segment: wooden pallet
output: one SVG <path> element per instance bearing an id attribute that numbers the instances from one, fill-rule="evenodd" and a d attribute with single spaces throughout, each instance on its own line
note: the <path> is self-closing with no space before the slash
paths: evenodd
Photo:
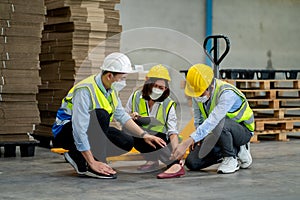
<path id="1" fill-rule="evenodd" d="M 249 105 L 253 108 L 268 108 L 277 109 L 285 107 L 299 107 L 300 109 L 299 98 L 297 97 L 287 97 L 285 98 L 268 99 L 264 98 L 248 98 Z"/>
<path id="2" fill-rule="evenodd" d="M 287 118 L 287 116 L 291 115 L 290 112 L 294 111 L 298 111 L 299 114 L 300 108 L 300 107 L 282 108 L 253 108 L 252 106 L 253 113 L 254 111 L 255 116 L 259 118 L 259 117 L 265 115 L 269 115 L 267 114 L 274 116 L 272 117 L 279 119 L 277 120 L 281 120 Z M 294 116 L 298 116 L 300 115 L 296 115 Z"/>
<path id="3" fill-rule="evenodd" d="M 270 130 L 268 129 L 277 130 L 291 130 L 294 128 L 294 124 L 296 123 L 300 123 L 300 118 L 288 118 L 282 119 L 274 118 L 264 119 L 260 118 L 256 118 L 255 121 L 255 130 L 257 131 Z"/>
<path id="4" fill-rule="evenodd" d="M 287 137 L 287 133 L 284 133 L 279 131 L 271 130 L 266 130 L 268 131 L 255 132 L 253 137 L 251 138 L 250 142 L 255 143 L 261 142 L 260 141 L 260 136 L 264 136 L 269 135 L 274 136 L 274 140 L 277 141 L 289 141 L 289 139 Z"/>
<path id="5" fill-rule="evenodd" d="M 299 89 L 300 87 L 300 80 L 296 79 L 284 80 L 256 80 L 250 79 L 252 80 L 242 79 L 235 79 L 237 80 L 230 79 L 226 79 L 223 81 L 225 81 L 236 86 L 237 88 L 242 89 L 263 89 L 267 90 L 272 89 Z"/>
<path id="6" fill-rule="evenodd" d="M 254 135 L 251 139 L 251 142 L 256 143 L 260 142 L 260 139 L 264 139 L 267 137 L 263 138 L 265 136 L 270 136 L 267 138 L 277 141 L 289 141 L 288 136 L 289 133 L 300 133 L 300 128 L 298 127 L 296 127 L 290 130 L 280 130 L 272 129 L 261 131 L 256 131 L 255 130 Z"/>
<path id="7" fill-rule="evenodd" d="M 223 80 L 234 85 L 238 88 L 245 94 L 247 98 L 256 98 L 258 99 L 263 98 L 268 99 L 289 98 L 299 98 L 300 94 L 300 80 L 296 79 L 284 80 L 252 80 L 238 79 L 236 80 L 228 79 Z"/>
<path id="8" fill-rule="evenodd" d="M 287 134 L 288 138 L 293 138 L 300 139 L 300 127 L 298 126 L 292 130 L 287 132 Z"/>
<path id="9" fill-rule="evenodd" d="M 300 89 L 282 89 L 284 88 L 276 89 L 254 89 L 250 88 L 252 89 L 240 89 L 240 91 L 244 93 L 247 98 L 259 98 L 272 99 L 289 98 L 299 98 L 300 96 Z"/>
<path id="10" fill-rule="evenodd" d="M 254 142 L 259 142 L 259 137 L 272 136 L 273 140 L 282 141 L 288 141 L 287 137 L 287 133 L 297 130 L 297 126 L 300 122 L 300 80 L 296 79 L 278 80 L 269 79 L 265 80 L 261 79 L 257 80 L 238 79 L 234 80 L 230 79 L 226 79 L 226 81 L 234 85 L 244 93 L 254 113 L 255 119 L 255 133 L 251 141 Z"/>

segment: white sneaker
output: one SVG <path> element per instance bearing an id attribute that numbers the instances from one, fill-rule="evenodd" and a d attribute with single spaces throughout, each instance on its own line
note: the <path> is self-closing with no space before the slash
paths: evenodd
<path id="1" fill-rule="evenodd" d="M 218 168 L 217 172 L 220 173 L 228 174 L 229 173 L 233 173 L 238 170 L 239 170 L 239 164 L 236 158 L 232 157 L 225 157 L 222 162 Z"/>
<path id="2" fill-rule="evenodd" d="M 250 153 L 250 142 L 247 143 L 247 144 L 240 146 L 240 150 L 238 154 L 238 158 L 239 158 L 241 164 L 240 165 L 241 168 L 244 169 L 249 168 L 252 163 L 252 157 Z"/>

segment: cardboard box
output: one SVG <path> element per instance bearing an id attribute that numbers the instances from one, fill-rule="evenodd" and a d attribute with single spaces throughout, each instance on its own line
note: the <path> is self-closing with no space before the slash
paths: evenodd
<path id="1" fill-rule="evenodd" d="M 26 133 L 25 135 L 26 132 L 25 132 L 21 134 L 14 133 L 10 134 L 3 134 L 2 132 L 2 135 L 0 130 L 0 142 L 9 142 L 24 141 L 29 141 L 29 137 Z M 3 131 L 4 133 L 6 132 L 4 131 Z"/>
<path id="2" fill-rule="evenodd" d="M 41 83 L 41 79 L 39 73 L 40 68 L 39 63 L 39 54 L 41 51 L 41 41 L 43 25 L 45 18 L 45 10 L 44 1 L 36 1 L 26 0 L 22 1 L 16 0 L 7 0 L 0 3 L 0 58 L 0 141 L 28 139 L 27 132 L 33 132 L 35 125 L 40 123 L 40 119 L 38 105 L 36 98 L 38 91 L 38 87 Z"/>
<path id="3" fill-rule="evenodd" d="M 36 94 L 1 94 L 0 92 L 0 102 L 31 102 L 36 101 Z"/>
<path id="4" fill-rule="evenodd" d="M 30 85 L 30 84 L 25 85 L 23 84 L 10 84 L 8 85 L 0 85 L 0 94 L 37 94 L 38 92 L 38 86 L 35 84 Z"/>
<path id="5" fill-rule="evenodd" d="M 34 129 L 33 130 L 33 125 L 31 124 L 22 124 L 18 125 L 4 125 L 0 126 L 0 136 L 2 136 L 4 134 L 22 134 L 27 135 L 27 133 L 32 133 Z M 17 138 L 14 137 L 14 142 Z"/>
<path id="6" fill-rule="evenodd" d="M 23 36 L 40 37 L 40 38 L 42 37 L 41 30 L 40 28 L 34 28 L 31 26 L 17 25 L 13 25 L 15 26 L 7 27 L 2 27 L 1 30 L 1 35 L 6 36 Z"/>
<path id="7" fill-rule="evenodd" d="M 8 77 L 1 76 L 0 74 L 0 85 L 8 85 L 13 84 L 11 85 L 22 84 L 28 84 L 28 83 L 30 84 L 39 85 L 41 84 L 41 80 L 39 76 L 37 77 L 29 77 L 31 76 L 17 78 L 6 76 Z"/>
<path id="8" fill-rule="evenodd" d="M 34 60 L 34 61 L 38 61 L 39 59 L 39 55 L 36 53 L 29 53 L 25 52 L 20 53 L 10 52 L 0 52 L 0 61 L 11 61 L 9 60 L 16 61 L 20 61 L 21 58 L 23 62 L 30 62 Z"/>
<path id="9" fill-rule="evenodd" d="M 115 5 L 119 0 L 102 1 L 76 0 L 45 0 L 47 12 L 44 29 L 42 34 L 41 55 L 40 53 L 41 69 L 40 73 L 43 84 L 39 87 L 39 92 L 37 95 L 42 124 L 36 127 L 35 134 L 47 136 L 51 136 L 51 127 L 55 118 L 55 114 L 60 106 L 63 99 L 70 88 L 79 81 L 93 74 L 99 73 L 105 56 L 112 52 L 118 52 L 120 47 L 120 38 L 119 34 L 123 28 L 119 24 L 119 11 L 113 9 Z M 108 39 L 113 35 L 113 39 Z"/>
<path id="10" fill-rule="evenodd" d="M 41 45 L 41 38 L 37 37 L 33 37 L 15 36 L 0 36 L 0 44 L 13 45 L 17 44 L 18 45 L 27 45 L 27 48 L 29 44 L 30 45 L 35 47 L 36 46 L 40 47 Z M 39 44 L 37 45 L 31 45 L 33 44 Z"/>
<path id="11" fill-rule="evenodd" d="M 20 69 L 39 70 L 40 68 L 39 61 L 36 59 L 32 59 L 28 58 L 28 59 L 8 60 L 0 60 L 0 69 Z"/>

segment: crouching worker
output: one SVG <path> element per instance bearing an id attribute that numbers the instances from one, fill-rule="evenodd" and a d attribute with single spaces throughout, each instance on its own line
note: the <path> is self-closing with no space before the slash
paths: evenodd
<path id="1" fill-rule="evenodd" d="M 134 136 L 134 147 L 143 154 L 146 161 L 146 163 L 138 168 L 138 170 L 146 172 L 157 170 L 159 167 L 159 160 L 167 165 L 167 170 L 157 175 L 159 179 L 168 178 L 179 177 L 185 174 L 184 168 L 179 160 L 170 160 L 172 150 L 178 145 L 178 137 L 176 109 L 176 103 L 169 97 L 170 93 L 169 82 L 171 80 L 167 68 L 161 65 L 156 65 L 150 69 L 146 76 L 146 80 L 141 90 L 137 90 L 131 94 L 126 106 L 126 111 L 130 113 L 135 122 L 148 132 L 164 140 L 169 145 L 163 148 L 159 145 L 155 148 L 148 144 L 142 139 Z"/>
<path id="2" fill-rule="evenodd" d="M 181 158 L 186 149 L 191 145 L 191 150 L 185 161 L 186 166 L 191 170 L 199 170 L 210 166 L 217 163 L 221 162 L 217 170 L 218 173 L 233 173 L 242 168 L 249 168 L 252 162 L 252 158 L 250 152 L 250 140 L 253 134 L 254 128 L 254 117 L 253 112 L 250 107 L 244 94 L 234 86 L 230 84 L 214 78 L 213 70 L 209 66 L 202 64 L 196 64 L 189 69 L 187 74 L 186 81 L 185 94 L 192 97 L 192 101 L 196 131 L 190 135 L 188 139 L 181 143 L 173 153 L 173 157 L 178 159 Z"/>
<path id="3" fill-rule="evenodd" d="M 119 90 L 126 85 L 125 81 L 127 74 L 133 72 L 129 58 L 125 55 L 121 53 L 112 53 L 105 58 L 101 68 L 101 73 L 93 75 L 83 80 L 74 86 L 63 100 L 60 108 L 57 113 L 56 120 L 52 128 L 54 137 L 53 146 L 63 148 L 69 150 L 65 155 L 65 159 L 69 162 L 76 171 L 78 175 L 88 176 L 97 178 L 110 179 L 116 178 L 116 171 L 109 166 L 106 162 L 106 157 L 119 155 L 131 150 L 133 146 L 133 137 L 113 127 L 108 126 L 113 117 L 138 137 L 142 137 L 145 142 L 151 146 L 157 145 L 163 147 L 166 145 L 162 139 L 149 134 L 138 126 L 125 111 L 117 94 L 117 90 Z"/>

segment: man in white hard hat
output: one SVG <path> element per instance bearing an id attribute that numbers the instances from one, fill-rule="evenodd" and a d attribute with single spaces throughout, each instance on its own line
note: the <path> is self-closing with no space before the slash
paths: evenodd
<path id="1" fill-rule="evenodd" d="M 117 155 L 130 151 L 133 146 L 133 137 L 113 127 L 108 126 L 110 122 L 113 118 L 118 121 L 128 130 L 138 136 L 143 138 L 147 143 L 155 148 L 155 143 L 163 147 L 167 144 L 161 138 L 153 136 L 149 134 L 138 126 L 125 111 L 117 94 L 126 84 L 125 80 L 128 73 L 133 72 L 129 58 L 124 54 L 115 52 L 109 55 L 105 58 L 101 68 L 101 73 L 93 75 L 83 80 L 74 86 L 63 100 L 60 108 L 57 113 L 56 120 L 52 128 L 54 139 L 54 147 L 61 147 L 70 151 L 65 154 L 65 159 L 71 164 L 79 175 L 88 176 L 97 178 L 110 179 L 116 178 L 116 171 L 106 164 L 106 157 Z"/>

